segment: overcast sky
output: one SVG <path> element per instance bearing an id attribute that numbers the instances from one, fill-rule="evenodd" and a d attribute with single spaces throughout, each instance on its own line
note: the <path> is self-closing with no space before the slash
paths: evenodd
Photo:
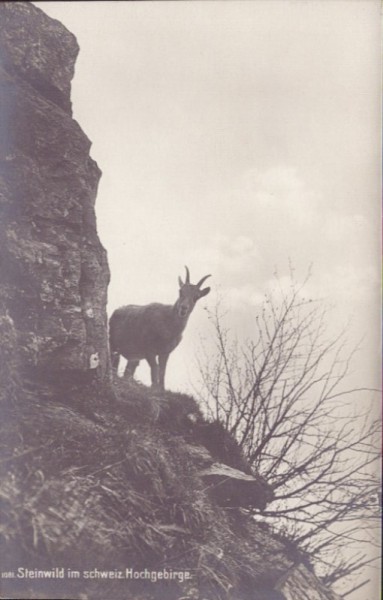
<path id="1" fill-rule="evenodd" d="M 219 287 L 229 307 L 229 324 L 245 323 L 250 334 L 253 315 L 276 267 L 281 277 L 288 277 L 288 257 L 295 266 L 297 278 L 303 278 L 310 263 L 314 265 L 309 294 L 323 298 L 335 306 L 335 317 L 329 325 L 342 324 L 352 315 L 351 340 L 366 336 L 359 363 L 354 369 L 360 384 L 372 385 L 378 362 L 379 298 L 379 189 L 380 1 L 296 0 L 212 1 L 208 2 L 54 2 L 34 3 L 75 33 L 80 46 L 72 93 L 74 116 L 93 143 L 92 153 L 103 172 L 96 206 L 100 238 L 108 252 L 112 276 L 108 312 L 125 303 L 175 302 L 178 292 L 177 278 L 188 264 L 194 281 L 211 272 L 213 292 L 201 301 L 191 318 L 181 345 L 170 358 L 167 380 L 170 388 L 188 389 L 197 337 L 207 329 L 207 315 L 203 308 L 215 304 L 215 287 Z M 146 382 L 146 364 L 136 373 Z"/>

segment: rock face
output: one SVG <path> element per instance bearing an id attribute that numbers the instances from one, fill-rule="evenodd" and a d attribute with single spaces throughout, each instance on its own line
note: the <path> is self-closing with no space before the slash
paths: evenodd
<path id="1" fill-rule="evenodd" d="M 65 372 L 92 373 L 103 378 L 108 372 L 106 299 L 109 273 L 106 255 L 97 235 L 94 205 L 101 171 L 89 155 L 91 143 L 71 116 L 70 85 L 79 48 L 74 36 L 59 23 L 45 15 L 41 10 L 26 2 L 0 3 L 0 296 L 0 307 L 13 321 L 17 333 L 22 365 L 46 373 Z"/>
<path id="2" fill-rule="evenodd" d="M 221 463 L 214 463 L 214 464 L 200 472 L 201 477 L 208 485 L 208 490 L 210 494 L 220 506 L 229 507 L 241 507 L 248 508 L 253 507 L 263 510 L 273 498 L 273 489 L 260 477 L 256 478 L 243 472 Z"/>

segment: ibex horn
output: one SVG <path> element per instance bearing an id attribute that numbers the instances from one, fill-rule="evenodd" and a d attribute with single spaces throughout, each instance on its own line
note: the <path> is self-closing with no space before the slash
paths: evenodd
<path id="1" fill-rule="evenodd" d="M 198 282 L 197 287 L 200 288 L 207 278 L 211 277 L 211 275 L 207 275 L 205 276 Z"/>
<path id="2" fill-rule="evenodd" d="M 190 284 L 190 275 L 189 270 L 187 266 L 185 266 L 186 272 L 186 277 L 185 284 Z"/>

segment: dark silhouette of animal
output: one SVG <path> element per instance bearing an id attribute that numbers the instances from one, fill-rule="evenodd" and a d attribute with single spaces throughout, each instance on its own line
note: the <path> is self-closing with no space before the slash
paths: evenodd
<path id="1" fill-rule="evenodd" d="M 125 376 L 132 377 L 141 359 L 146 359 L 150 366 L 152 386 L 163 390 L 165 386 L 165 372 L 169 355 L 179 344 L 190 315 L 197 301 L 211 292 L 209 287 L 201 289 L 202 285 L 210 275 L 205 276 L 196 284 L 191 284 L 189 269 L 185 266 L 186 272 L 185 284 L 179 276 L 179 296 L 174 305 L 168 305 L 157 303 L 153 303 L 143 306 L 129 305 L 118 308 L 111 316 L 109 324 L 109 335 L 112 360 L 112 367 L 117 370 L 121 354 L 128 362 L 125 371 Z"/>

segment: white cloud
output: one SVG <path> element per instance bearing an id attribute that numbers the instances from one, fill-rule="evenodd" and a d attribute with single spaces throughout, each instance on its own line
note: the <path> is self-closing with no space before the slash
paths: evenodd
<path id="1" fill-rule="evenodd" d="M 246 276 L 255 261 L 260 260 L 260 252 L 254 240 L 248 236 L 242 235 L 233 235 L 232 238 L 229 234 L 217 233 L 208 239 L 205 246 L 196 248 L 192 254 L 194 262 L 200 264 L 211 265 L 212 270 L 220 273 L 230 279 Z M 230 231 L 230 225 L 226 228 Z"/>
<path id="2" fill-rule="evenodd" d="M 249 285 L 243 285 L 239 287 L 231 287 L 225 288 L 225 292 L 224 301 L 231 310 L 247 311 L 251 308 L 254 308 L 261 304 L 264 300 L 264 296 L 256 286 L 248 284 Z"/>

